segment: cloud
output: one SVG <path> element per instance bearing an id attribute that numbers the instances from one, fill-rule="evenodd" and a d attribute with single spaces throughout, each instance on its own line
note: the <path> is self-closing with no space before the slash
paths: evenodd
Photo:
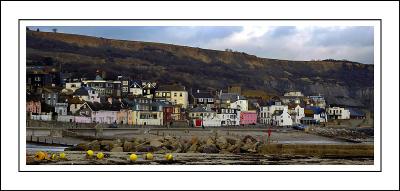
<path id="1" fill-rule="evenodd" d="M 338 59 L 345 59 L 373 65 L 373 27 L 306 27 L 284 26 L 277 27 L 244 27 L 242 31 L 236 32 L 224 38 L 212 40 L 204 44 L 205 47 L 215 49 L 223 50 L 226 48 L 230 48 L 236 51 L 245 52 L 262 57 L 270 58 L 294 60 L 302 60 L 325 59 L 329 58 Z"/>
<path id="2" fill-rule="evenodd" d="M 316 26 L 105 26 L 83 27 L 58 27 L 50 26 L 48 27 L 38 27 L 42 30 L 49 31 L 53 28 L 58 28 L 60 32 L 88 35 L 116 39 L 158 42 L 197 47 L 221 50 L 230 49 L 255 55 L 260 57 L 280 59 L 295 60 L 328 59 L 326 58 L 341 59 L 345 59 L 373 65 L 374 43 L 374 28 L 370 26 L 332 26 L 328 27 Z"/>

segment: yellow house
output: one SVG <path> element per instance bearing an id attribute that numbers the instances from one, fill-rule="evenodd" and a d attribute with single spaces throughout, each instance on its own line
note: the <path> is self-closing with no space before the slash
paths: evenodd
<path id="1" fill-rule="evenodd" d="M 170 102 L 174 105 L 181 105 L 183 106 L 181 107 L 186 109 L 188 105 L 188 93 L 185 89 L 185 87 L 181 85 L 174 84 L 172 85 L 164 85 L 159 87 L 155 92 L 155 99 L 161 100 L 165 100 Z"/>
<path id="2" fill-rule="evenodd" d="M 163 112 L 161 111 L 133 111 L 131 112 L 132 118 L 132 125 L 162 125 L 163 123 Z"/>

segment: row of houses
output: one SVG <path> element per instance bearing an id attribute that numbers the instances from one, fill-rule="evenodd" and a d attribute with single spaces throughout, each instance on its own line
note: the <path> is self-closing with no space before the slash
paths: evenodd
<path id="1" fill-rule="evenodd" d="M 183 86 L 179 84 L 166 84 L 160 85 L 153 82 L 133 82 L 128 79 L 119 76 L 117 81 L 104 80 L 98 74 L 94 80 L 83 80 L 79 82 L 66 82 L 63 88 L 55 87 L 40 87 L 40 96 L 33 99 L 27 99 L 27 111 L 33 120 L 56 120 L 65 122 L 119 124 L 140 125 L 162 125 L 167 126 L 177 121 L 186 121 L 190 126 L 197 127 L 226 126 L 261 124 L 277 126 L 290 126 L 296 124 L 317 124 L 326 122 L 330 119 L 348 119 L 352 116 L 349 109 L 341 107 L 327 107 L 323 96 L 305 96 L 300 92 L 289 92 L 280 97 L 271 99 L 266 102 L 248 99 L 236 91 L 207 91 L 203 90 L 189 91 Z M 51 111 L 45 110 L 43 105 L 52 107 Z M 49 112 L 53 112 L 57 117 L 49 117 Z"/>

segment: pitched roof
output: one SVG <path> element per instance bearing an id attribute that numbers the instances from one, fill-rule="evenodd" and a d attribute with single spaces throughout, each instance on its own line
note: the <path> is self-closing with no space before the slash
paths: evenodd
<path id="1" fill-rule="evenodd" d="M 314 106 L 306 106 L 305 109 L 305 113 L 310 113 L 310 112 L 314 114 L 320 114 L 326 111 L 322 108 Z"/>
<path id="2" fill-rule="evenodd" d="M 350 114 L 350 116 L 354 116 L 363 117 L 365 116 L 365 113 L 363 111 L 353 108 L 345 108 L 349 110 Z"/>
<path id="3" fill-rule="evenodd" d="M 195 98 L 214 98 L 214 96 L 209 92 L 198 92 L 200 93 L 196 92 L 191 95 Z"/>
<path id="4" fill-rule="evenodd" d="M 157 89 L 156 91 L 186 91 L 184 86 L 176 84 L 171 84 L 173 85 L 160 85 Z"/>
<path id="5" fill-rule="evenodd" d="M 141 83 L 140 83 L 136 81 L 131 81 L 131 85 L 130 88 L 134 88 L 136 85 L 137 87 L 136 88 L 142 88 Z"/>
<path id="6" fill-rule="evenodd" d="M 84 102 L 85 101 L 81 101 L 78 97 L 73 97 L 75 98 L 69 98 L 68 101 L 69 104 L 83 104 Z"/>
<path id="7" fill-rule="evenodd" d="M 245 97 L 240 95 L 236 93 L 221 93 L 219 97 L 222 101 L 224 101 L 229 100 L 234 102 L 238 100 L 243 100 L 247 99 Z"/>
<path id="8" fill-rule="evenodd" d="M 92 88 L 88 87 L 81 87 L 75 91 L 73 95 L 82 96 L 86 96 L 90 95 L 88 93 L 89 90 L 93 90 Z"/>
<path id="9" fill-rule="evenodd" d="M 209 110 L 203 107 L 197 107 L 192 109 L 188 112 L 211 112 L 211 110 Z"/>

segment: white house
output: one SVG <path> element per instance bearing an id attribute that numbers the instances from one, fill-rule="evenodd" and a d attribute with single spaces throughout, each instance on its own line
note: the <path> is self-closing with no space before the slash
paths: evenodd
<path id="1" fill-rule="evenodd" d="M 72 90 L 70 91 L 74 92 L 78 89 L 81 88 L 81 84 L 83 83 L 79 82 L 67 82 L 65 85 L 65 89 L 64 87 L 63 91 L 66 90 Z"/>
<path id="2" fill-rule="evenodd" d="M 223 108 L 224 107 L 231 109 L 236 109 L 242 111 L 248 111 L 248 100 L 244 97 L 236 93 L 220 93 L 219 95 L 219 99 Z"/>
<path id="3" fill-rule="evenodd" d="M 292 118 L 291 116 L 286 109 L 284 110 L 275 110 L 273 114 L 272 115 L 271 125 L 282 126 L 292 126 L 293 124 Z"/>
<path id="4" fill-rule="evenodd" d="M 134 81 L 130 87 L 129 92 L 130 94 L 135 96 L 139 96 L 143 94 L 143 90 L 140 84 L 136 82 L 135 83 Z"/>
<path id="5" fill-rule="evenodd" d="M 301 118 L 305 117 L 304 108 L 299 105 L 295 104 L 296 105 L 289 105 L 288 108 L 289 109 L 288 112 L 291 116 L 293 123 L 294 124 L 300 124 L 300 122 Z"/>
<path id="6" fill-rule="evenodd" d="M 239 125 L 240 123 L 240 115 L 239 111 L 240 110 L 227 108 L 223 108 L 218 111 L 217 116 L 220 120 L 220 126 L 226 126 Z"/>
<path id="7" fill-rule="evenodd" d="M 59 115 L 67 115 L 68 109 L 68 103 L 56 103 L 54 107 L 55 107 L 55 112 Z"/>
<path id="8" fill-rule="evenodd" d="M 202 122 L 202 124 L 206 127 L 212 127 L 221 126 L 221 120 L 219 114 L 218 116 L 216 112 L 210 111 L 212 112 L 208 112 L 204 113 L 203 117 L 201 118 Z"/>
<path id="9" fill-rule="evenodd" d="M 325 108 L 326 106 L 326 102 L 323 96 L 322 95 L 319 95 L 315 96 L 308 96 L 309 102 L 308 100 L 308 105 L 315 106 L 322 108 Z"/>
<path id="10" fill-rule="evenodd" d="M 290 91 L 292 92 L 288 92 L 283 95 L 286 96 L 290 96 L 299 97 L 303 97 L 304 95 L 299 91 Z"/>
<path id="11" fill-rule="evenodd" d="M 286 105 L 282 105 L 281 102 L 277 102 L 279 101 L 275 102 L 266 106 L 261 106 L 259 109 L 258 119 L 259 123 L 266 124 L 272 124 L 272 116 L 276 110 L 286 110 L 287 113 L 288 111 L 288 106 Z"/>
<path id="12" fill-rule="evenodd" d="M 327 108 L 326 112 L 328 116 L 328 119 L 350 119 L 350 111 L 347 109 L 339 107 L 330 107 L 328 108 Z"/>
<path id="13" fill-rule="evenodd" d="M 81 87 L 74 92 L 73 96 L 74 98 L 76 97 L 80 99 L 81 101 L 94 102 L 100 102 L 100 98 L 99 94 L 95 91 L 95 89 L 88 87 Z"/>

